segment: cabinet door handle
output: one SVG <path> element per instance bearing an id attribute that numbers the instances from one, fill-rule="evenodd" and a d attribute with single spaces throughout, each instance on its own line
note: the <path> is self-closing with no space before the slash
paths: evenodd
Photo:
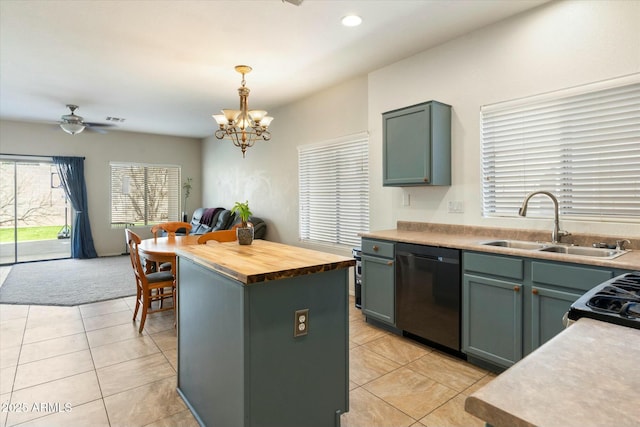
<path id="1" fill-rule="evenodd" d="M 375 244 L 372 248 L 376 253 L 379 249 L 380 248 L 376 245 Z"/>
<path id="2" fill-rule="evenodd" d="M 520 290 L 520 286 L 514 286 L 513 289 L 515 292 L 519 292 Z"/>
<path id="3" fill-rule="evenodd" d="M 536 295 L 540 294 L 539 293 L 538 289 L 534 288 L 533 290 L 532 288 L 532 294 Z"/>
<path id="4" fill-rule="evenodd" d="M 393 261 L 388 261 L 387 264 L 388 266 L 392 266 L 393 265 Z"/>
<path id="5" fill-rule="evenodd" d="M 425 177 L 424 179 L 423 177 L 423 182 L 428 183 L 429 183 L 429 178 Z"/>

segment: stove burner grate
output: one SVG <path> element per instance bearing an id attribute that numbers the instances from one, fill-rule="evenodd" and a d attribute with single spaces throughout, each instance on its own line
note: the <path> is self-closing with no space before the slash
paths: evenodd
<path id="1" fill-rule="evenodd" d="M 640 328 L 640 272 L 633 272 L 624 274 L 613 278 L 593 288 L 572 304 L 568 314 L 569 319 L 576 320 L 582 317 L 589 317 L 622 325 L 636 328 Z"/>

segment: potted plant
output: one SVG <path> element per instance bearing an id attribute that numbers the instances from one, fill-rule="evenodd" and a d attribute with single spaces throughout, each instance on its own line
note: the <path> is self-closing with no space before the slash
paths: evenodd
<path id="1" fill-rule="evenodd" d="M 248 201 L 243 202 L 245 203 L 236 202 L 231 211 L 236 213 L 240 217 L 241 221 L 240 226 L 236 228 L 236 232 L 239 245 L 249 245 L 252 243 L 254 235 L 254 230 L 252 224 L 248 222 L 249 218 L 252 214 L 248 205 Z"/>

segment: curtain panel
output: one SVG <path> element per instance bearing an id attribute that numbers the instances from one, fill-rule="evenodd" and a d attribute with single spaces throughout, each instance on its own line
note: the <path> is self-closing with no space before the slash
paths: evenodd
<path id="1" fill-rule="evenodd" d="M 88 258 L 96 258 L 97 254 L 95 249 L 89 221 L 87 197 L 86 185 L 84 177 L 84 157 L 64 157 L 54 156 L 53 161 L 56 167 L 66 195 L 70 201 L 75 212 L 74 220 L 72 224 L 71 241 L 71 257 L 83 259 Z"/>

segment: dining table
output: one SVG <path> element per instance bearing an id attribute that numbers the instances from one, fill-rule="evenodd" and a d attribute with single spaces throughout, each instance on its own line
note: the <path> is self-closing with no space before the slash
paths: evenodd
<path id="1" fill-rule="evenodd" d="M 153 265 L 159 265 L 166 262 L 170 262 L 172 267 L 171 270 L 174 275 L 176 272 L 176 250 L 181 247 L 198 244 L 199 235 L 183 235 L 171 236 L 157 237 L 142 240 L 139 246 L 139 253 L 141 257 L 146 260 L 145 265 L 148 273 Z"/>

